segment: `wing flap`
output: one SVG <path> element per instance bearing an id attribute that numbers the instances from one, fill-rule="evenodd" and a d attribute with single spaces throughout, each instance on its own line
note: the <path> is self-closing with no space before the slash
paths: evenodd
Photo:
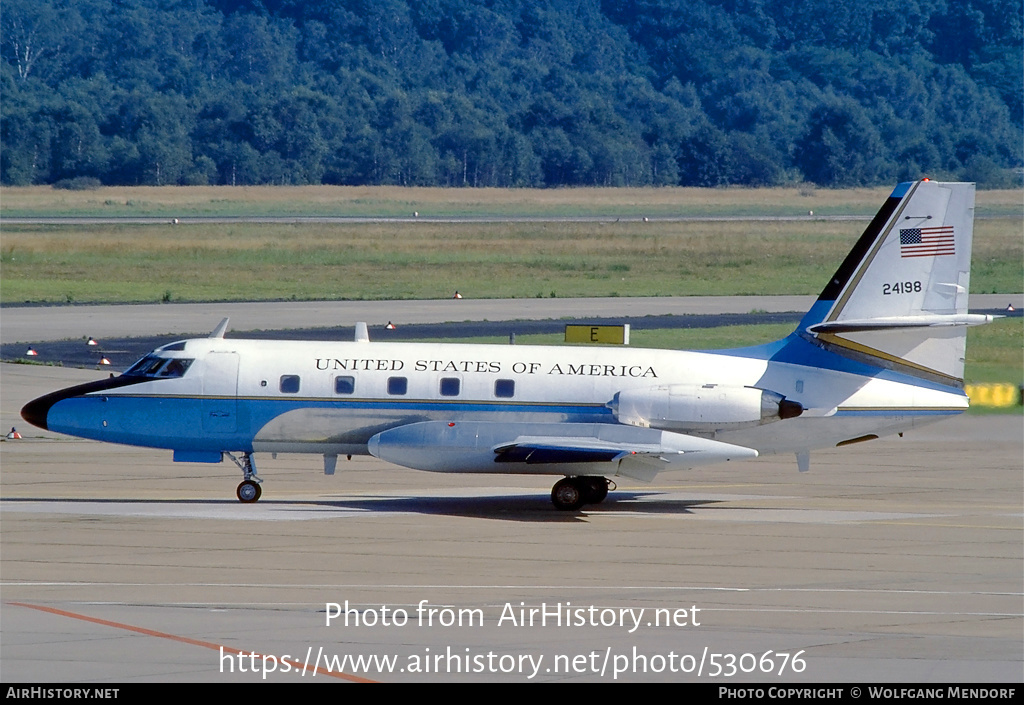
<path id="1" fill-rule="evenodd" d="M 496 448 L 494 461 L 498 463 L 525 463 L 530 465 L 541 464 L 556 464 L 602 462 L 610 462 L 621 458 L 625 453 L 621 451 L 610 449 L 575 447 L 569 445 L 561 446 L 555 446 L 545 443 L 516 443 Z"/>

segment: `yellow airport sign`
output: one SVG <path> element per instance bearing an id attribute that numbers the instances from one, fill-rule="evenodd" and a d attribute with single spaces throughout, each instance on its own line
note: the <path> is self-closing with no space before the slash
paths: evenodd
<path id="1" fill-rule="evenodd" d="M 629 324 L 615 325 L 590 325 L 568 324 L 565 328 L 565 343 L 611 344 L 628 345 L 630 328 Z"/>

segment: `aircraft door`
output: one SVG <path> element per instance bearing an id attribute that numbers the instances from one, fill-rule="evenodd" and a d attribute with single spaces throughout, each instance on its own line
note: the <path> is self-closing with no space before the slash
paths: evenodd
<path id="1" fill-rule="evenodd" d="M 203 430 L 212 433 L 233 433 L 237 431 L 237 386 L 239 362 L 239 354 L 232 352 L 211 352 L 204 358 L 203 393 L 201 408 Z"/>

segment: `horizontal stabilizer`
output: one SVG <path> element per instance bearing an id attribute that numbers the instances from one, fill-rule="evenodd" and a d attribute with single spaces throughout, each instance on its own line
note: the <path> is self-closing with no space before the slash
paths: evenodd
<path id="1" fill-rule="evenodd" d="M 888 317 L 868 319 L 836 321 L 816 324 L 808 327 L 807 331 L 811 333 L 831 333 L 863 331 L 905 329 L 942 326 L 974 326 L 990 323 L 999 316 L 984 314 L 929 314 L 912 316 Z"/>

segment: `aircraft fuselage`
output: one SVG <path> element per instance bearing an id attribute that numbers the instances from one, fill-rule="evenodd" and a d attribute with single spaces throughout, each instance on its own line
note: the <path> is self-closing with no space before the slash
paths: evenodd
<path id="1" fill-rule="evenodd" d="M 74 388 L 37 400 L 36 417 L 50 430 L 109 442 L 193 452 L 302 452 L 339 455 L 368 453 L 369 439 L 382 431 L 424 421 L 557 424 L 576 423 L 651 425 L 650 419 L 617 418 L 612 403 L 617 394 L 651 390 L 705 392 L 705 398 L 693 401 L 696 418 L 664 422 L 660 427 L 753 448 L 764 454 L 832 446 L 867 434 L 888 435 L 965 409 L 964 394 L 945 386 L 922 387 L 920 380 L 902 380 L 898 374 L 826 356 L 850 369 L 824 369 L 813 364 L 822 353 L 794 336 L 777 347 L 803 348 L 807 364 L 776 362 L 755 355 L 763 349 L 714 352 L 572 347 L 386 343 L 328 343 L 200 338 L 165 347 L 150 357 L 189 361 L 182 376 L 164 377 L 130 374 L 110 380 L 112 386 L 83 394 Z M 806 411 L 797 418 L 728 418 L 728 413 L 747 400 L 730 401 L 728 394 L 743 389 L 771 391 L 801 405 Z M 551 468 L 531 467 L 523 471 L 554 472 Z"/>

